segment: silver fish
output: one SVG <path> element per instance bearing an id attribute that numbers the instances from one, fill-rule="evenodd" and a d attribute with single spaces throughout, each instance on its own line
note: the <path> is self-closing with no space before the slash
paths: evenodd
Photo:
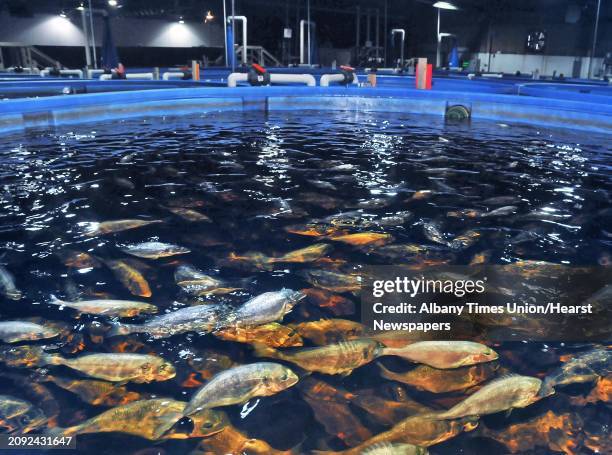
<path id="1" fill-rule="evenodd" d="M 13 343 L 23 341 L 35 341 L 43 339 L 52 338 L 60 334 L 55 329 L 30 322 L 22 321 L 0 321 L 0 340 L 1 340 L 7 343 Z"/>
<path id="2" fill-rule="evenodd" d="M 236 316 L 235 325 L 242 326 L 254 326 L 282 320 L 285 315 L 290 312 L 297 302 L 305 298 L 305 294 L 289 289 L 283 289 L 280 291 L 263 293 L 251 299 L 242 305 L 236 312 Z"/>
<path id="3" fill-rule="evenodd" d="M 215 304 L 210 305 L 201 305 L 185 308 L 163 315 L 155 317 L 140 325 L 130 324 L 114 324 L 112 329 L 108 332 L 108 336 L 126 335 L 136 333 L 145 333 L 150 335 L 155 338 L 164 338 L 188 332 L 208 333 L 217 328 L 219 322 L 228 312 L 226 306 Z"/>
<path id="4" fill-rule="evenodd" d="M 138 244 L 130 245 L 120 248 L 123 252 L 137 257 L 149 259 L 156 259 L 178 255 L 190 253 L 190 250 L 184 247 L 166 243 L 158 242 L 144 242 Z"/>

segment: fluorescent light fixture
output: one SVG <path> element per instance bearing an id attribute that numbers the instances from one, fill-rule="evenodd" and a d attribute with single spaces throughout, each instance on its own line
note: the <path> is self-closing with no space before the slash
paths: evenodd
<path id="1" fill-rule="evenodd" d="M 84 11 L 85 8 L 83 3 L 80 3 L 78 7 L 76 9 L 80 11 Z"/>
<path id="2" fill-rule="evenodd" d="M 108 5 L 112 7 L 116 7 L 118 5 L 118 1 L 116 0 L 108 0 Z"/>
<path id="3" fill-rule="evenodd" d="M 185 22 L 182 16 L 179 18 L 179 24 L 184 24 Z"/>
<path id="4" fill-rule="evenodd" d="M 449 10 L 458 10 L 458 7 L 451 3 L 443 1 L 439 1 L 431 5 L 435 8 Z"/>
<path id="5" fill-rule="evenodd" d="M 62 18 L 67 18 L 67 16 L 65 12 L 63 11 L 61 11 L 59 15 Z"/>

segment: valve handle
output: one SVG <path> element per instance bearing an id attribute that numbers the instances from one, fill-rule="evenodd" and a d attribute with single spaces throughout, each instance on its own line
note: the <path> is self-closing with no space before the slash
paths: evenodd
<path id="1" fill-rule="evenodd" d="M 265 68 L 264 68 L 260 65 L 256 63 L 254 63 L 253 62 L 252 67 L 258 74 L 262 75 L 266 73 L 267 72 Z"/>

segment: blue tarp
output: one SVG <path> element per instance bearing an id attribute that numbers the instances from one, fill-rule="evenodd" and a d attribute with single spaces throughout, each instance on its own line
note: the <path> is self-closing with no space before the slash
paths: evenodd
<path id="1" fill-rule="evenodd" d="M 102 68 L 107 69 L 117 68 L 119 62 L 119 58 L 117 50 L 113 40 L 109 16 L 104 16 L 104 38 L 101 59 L 101 64 Z"/>
<path id="2" fill-rule="evenodd" d="M 453 40 L 453 43 L 451 51 L 449 55 L 449 59 L 448 66 L 451 68 L 455 68 L 459 67 L 459 60 L 457 44 L 456 40 Z"/>

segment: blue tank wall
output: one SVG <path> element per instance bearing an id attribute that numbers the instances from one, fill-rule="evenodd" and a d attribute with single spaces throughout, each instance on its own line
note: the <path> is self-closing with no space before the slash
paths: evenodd
<path id="1" fill-rule="evenodd" d="M 472 118 L 493 120 L 506 123 L 513 122 L 568 128 L 576 128 L 588 131 L 612 132 L 612 103 L 602 101 L 609 99 L 609 92 L 583 93 L 578 90 L 562 92 L 551 87 L 533 89 L 543 91 L 533 96 L 521 96 L 486 91 L 482 85 L 472 85 L 472 81 L 462 81 L 464 85 L 454 85 L 447 90 L 439 89 L 442 82 L 436 81 L 437 90 L 425 91 L 404 87 L 395 88 L 382 86 L 377 88 L 339 87 L 304 87 L 292 86 L 220 88 L 200 87 L 143 90 L 7 100 L 0 102 L 0 131 L 5 132 L 30 128 L 46 127 L 154 115 L 182 115 L 192 113 L 251 110 L 337 110 L 395 112 L 442 116 L 449 105 L 460 104 L 471 109 Z M 90 81 L 94 86 L 102 82 Z M 554 96 L 542 96 L 551 92 Z"/>

